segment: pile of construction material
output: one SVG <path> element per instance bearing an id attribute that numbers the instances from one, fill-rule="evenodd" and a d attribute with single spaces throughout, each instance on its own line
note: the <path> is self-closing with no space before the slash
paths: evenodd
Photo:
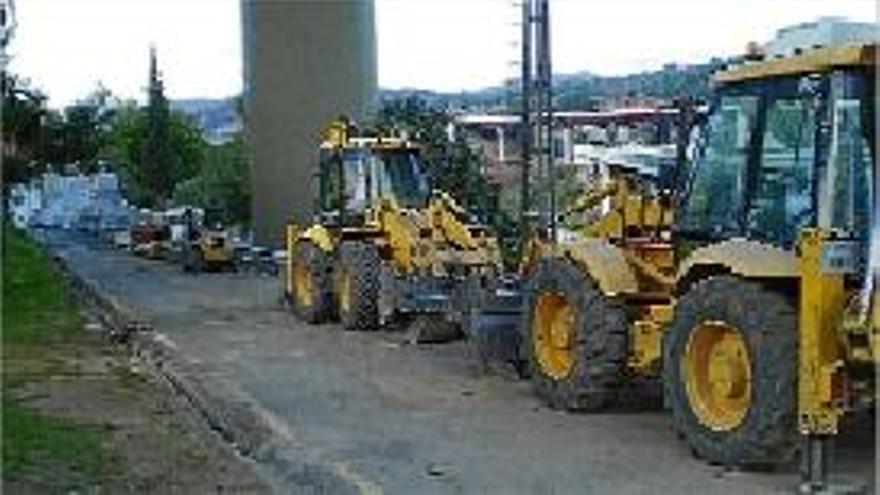
<path id="1" fill-rule="evenodd" d="M 136 212 L 121 195 L 118 176 L 114 173 L 101 172 L 89 175 L 79 174 L 65 175 L 54 173 L 47 173 L 28 183 L 12 184 L 8 208 L 13 222 L 19 228 L 37 227 L 87 230 L 94 232 L 102 232 L 128 229 Z"/>

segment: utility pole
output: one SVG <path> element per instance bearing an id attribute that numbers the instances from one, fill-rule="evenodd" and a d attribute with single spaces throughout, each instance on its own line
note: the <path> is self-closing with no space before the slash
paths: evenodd
<path id="1" fill-rule="evenodd" d="M 531 191 L 532 179 L 531 168 L 534 157 L 538 173 L 537 182 L 541 190 L 538 196 L 539 216 L 539 234 L 552 242 L 556 242 L 556 167 L 553 155 L 553 71 L 550 52 L 550 0 L 523 0 L 522 43 L 522 99 L 520 112 L 522 124 L 521 145 L 522 180 L 520 196 L 520 232 L 524 244 L 532 234 L 532 226 L 530 220 L 533 205 Z"/>
<path id="2" fill-rule="evenodd" d="M 532 138 L 533 140 L 531 117 L 532 79 L 532 49 L 533 27 L 532 22 L 534 5 L 532 0 L 522 0 L 522 27 L 521 42 L 522 46 L 521 75 L 521 110 L 520 121 L 521 156 L 520 160 L 521 168 L 520 215 L 520 251 L 523 249 L 531 234 L 531 227 L 529 217 L 532 205 L 531 200 L 530 173 L 532 154 Z"/>
<path id="3" fill-rule="evenodd" d="M 537 42 L 535 48 L 537 61 L 536 94 L 537 103 L 536 112 L 537 135 L 539 144 L 538 161 L 543 180 L 542 217 L 541 225 L 543 232 L 552 242 L 556 242 L 556 170 L 554 157 L 553 134 L 553 110 L 552 71 L 550 37 L 550 27 L 549 0 L 536 0 L 535 33 Z"/>
<path id="4" fill-rule="evenodd" d="M 552 67 L 551 60 L 549 0 L 523 0 L 522 40 L 521 155 L 522 171 L 520 225 L 523 244 L 530 237 L 532 229 L 530 219 L 532 207 L 531 184 L 531 170 L 533 158 L 537 158 L 538 182 L 542 190 L 539 196 L 540 216 L 539 228 L 541 234 L 556 242 L 556 196 L 555 192 L 556 174 L 553 152 Z"/>

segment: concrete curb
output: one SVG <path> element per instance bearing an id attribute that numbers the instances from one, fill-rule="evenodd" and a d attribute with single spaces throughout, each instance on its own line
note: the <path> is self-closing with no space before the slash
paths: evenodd
<path id="1" fill-rule="evenodd" d="M 112 340 L 126 347 L 133 358 L 141 362 L 153 376 L 170 386 L 173 391 L 183 398 L 205 425 L 246 461 L 253 463 L 259 475 L 275 493 L 300 493 L 381 494 L 381 488 L 357 474 L 346 464 L 322 459 L 320 453 L 306 446 L 275 417 L 221 377 L 213 377 L 199 372 L 199 365 L 186 357 L 168 337 L 154 331 L 150 322 L 136 316 L 137 312 L 101 288 L 100 284 L 73 269 L 64 254 L 54 253 L 54 259 L 73 288 L 80 301 L 109 329 Z"/>

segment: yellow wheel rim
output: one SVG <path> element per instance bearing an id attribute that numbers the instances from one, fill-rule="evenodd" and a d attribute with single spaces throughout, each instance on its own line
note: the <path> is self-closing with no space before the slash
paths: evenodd
<path id="1" fill-rule="evenodd" d="M 350 292 L 351 286 L 351 278 L 347 270 L 342 270 L 337 279 L 337 289 L 339 309 L 343 312 L 349 312 L 351 305 L 351 296 Z"/>
<path id="2" fill-rule="evenodd" d="M 711 321 L 699 324 L 691 333 L 682 360 L 682 372 L 685 382 L 687 395 L 692 409 L 702 424 L 715 431 L 729 431 L 739 426 L 745 418 L 749 410 L 751 398 L 751 366 L 747 344 L 743 333 L 733 326 L 723 322 Z"/>
<path id="3" fill-rule="evenodd" d="M 561 379 L 567 377 L 571 372 L 574 362 L 574 310 L 562 294 L 548 292 L 540 294 L 537 300 L 532 323 L 532 342 L 536 357 L 542 372 L 555 379 Z"/>
<path id="4" fill-rule="evenodd" d="M 311 275 L 307 265 L 303 260 L 298 260 L 294 265 L 294 281 L 295 295 L 298 305 L 305 307 L 310 307 L 313 305 L 312 282 Z"/>

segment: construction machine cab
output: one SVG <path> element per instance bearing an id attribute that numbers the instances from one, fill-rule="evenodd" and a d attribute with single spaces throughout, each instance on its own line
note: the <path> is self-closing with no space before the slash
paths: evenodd
<path id="1" fill-rule="evenodd" d="M 794 246 L 802 229 L 812 227 L 827 229 L 867 242 L 872 204 L 875 155 L 874 82 L 866 64 L 872 63 L 873 47 L 843 47 L 819 50 L 804 63 L 803 72 L 777 65 L 746 65 L 738 69 L 722 73 L 716 79 L 716 95 L 697 147 L 694 163 L 688 174 L 684 202 L 678 216 L 677 231 L 683 239 L 714 241 L 737 237 L 757 240 L 786 249 Z M 809 60 L 815 65 L 810 71 Z"/>
<path id="2" fill-rule="evenodd" d="M 366 210 L 378 201 L 392 201 L 402 208 L 423 208 L 428 201 L 428 183 L 420 155 L 420 148 L 409 140 L 397 137 L 361 137 L 356 135 L 356 129 L 345 121 L 338 121 L 331 124 L 320 147 L 317 178 L 318 182 L 316 208 L 325 223 L 347 225 L 361 225 Z"/>

